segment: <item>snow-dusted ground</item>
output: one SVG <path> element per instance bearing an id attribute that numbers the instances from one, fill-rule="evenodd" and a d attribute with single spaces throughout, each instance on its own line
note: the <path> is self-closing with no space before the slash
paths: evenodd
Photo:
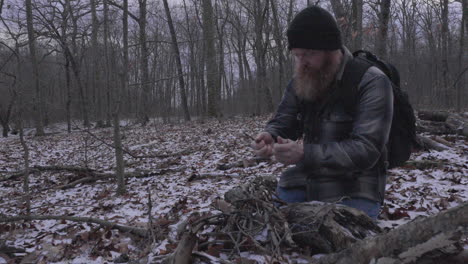
<path id="1" fill-rule="evenodd" d="M 151 213 L 155 223 L 159 225 L 162 236 L 153 243 L 111 230 L 103 229 L 91 224 L 49 220 L 7 224 L 0 224 L 0 242 L 5 241 L 7 245 L 26 249 L 27 253 L 18 255 L 18 260 L 25 255 L 33 262 L 50 263 L 110 263 L 122 254 L 128 254 L 131 260 L 150 261 L 158 256 L 172 252 L 175 246 L 172 237 L 178 223 L 184 220 L 192 213 L 215 212 L 212 202 L 233 187 L 246 182 L 259 174 L 270 173 L 277 175 L 284 169 L 284 165 L 263 163 L 247 168 L 235 168 L 225 171 L 216 170 L 219 164 L 230 163 L 252 157 L 250 146 L 251 140 L 245 133 L 254 137 L 263 127 L 268 117 L 255 118 L 234 118 L 222 121 L 197 121 L 181 124 L 154 124 L 144 127 L 125 125 L 122 129 L 124 147 L 137 155 L 169 154 L 191 149 L 191 154 L 160 159 L 156 158 L 135 159 L 125 154 L 126 171 L 158 171 L 162 169 L 173 169 L 177 171 L 157 176 L 127 179 L 127 194 L 120 197 L 115 196 L 116 184 L 114 180 L 99 181 L 95 183 L 79 185 L 71 189 L 63 190 L 55 188 L 84 176 L 66 172 L 44 172 L 31 174 L 30 183 L 32 202 L 32 215 L 60 215 L 93 217 L 135 227 L 146 227 L 148 222 L 148 188 L 151 192 L 152 206 Z M 468 151 L 467 140 L 456 136 L 448 136 L 444 139 L 453 143 L 454 147 L 448 151 L 415 153 L 411 159 L 436 161 L 441 164 L 420 170 L 410 166 L 392 170 L 388 180 L 386 204 L 378 224 L 382 227 L 392 228 L 409 221 L 420 215 L 432 215 L 468 200 Z M 31 166 L 42 166 L 55 165 L 87 167 L 103 172 L 112 172 L 114 168 L 114 150 L 103 143 L 112 144 L 112 128 L 92 130 L 93 136 L 83 131 L 77 131 L 67 134 L 63 126 L 55 126 L 50 132 L 55 132 L 48 136 L 37 138 L 30 136 L 26 137 L 30 152 Z M 0 181 L 0 215 L 14 216 L 26 212 L 22 199 L 22 180 Z M 21 145 L 17 136 L 0 139 L 0 179 L 13 171 L 20 171 L 23 165 Z M 226 174 L 230 176 L 210 177 L 189 181 L 190 177 L 204 173 Z M 255 259 L 261 264 L 265 257 L 245 253 L 245 257 Z M 0 263 L 6 263 L 7 257 L 0 254 Z"/>

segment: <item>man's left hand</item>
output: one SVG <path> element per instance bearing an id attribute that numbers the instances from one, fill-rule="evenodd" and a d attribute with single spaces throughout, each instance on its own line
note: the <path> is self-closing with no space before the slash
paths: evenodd
<path id="1" fill-rule="evenodd" d="M 295 164 L 299 162 L 303 159 L 304 153 L 303 149 L 303 145 L 294 141 L 288 139 L 284 139 L 279 136 L 277 138 L 277 144 L 274 144 L 273 153 L 277 161 L 287 165 Z"/>

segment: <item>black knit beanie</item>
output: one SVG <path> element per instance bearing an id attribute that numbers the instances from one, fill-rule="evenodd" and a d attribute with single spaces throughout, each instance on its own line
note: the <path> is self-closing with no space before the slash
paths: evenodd
<path id="1" fill-rule="evenodd" d="M 342 46 L 340 31 L 337 25 L 336 21 L 330 13 L 322 8 L 317 6 L 311 6 L 304 9 L 295 16 L 290 25 L 287 32 L 288 41 L 290 50 L 293 48 L 299 48 L 321 50 L 333 50 L 340 49 Z"/>

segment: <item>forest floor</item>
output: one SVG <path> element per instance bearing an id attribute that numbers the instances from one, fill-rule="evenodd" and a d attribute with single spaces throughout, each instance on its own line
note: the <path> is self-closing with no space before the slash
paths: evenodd
<path id="1" fill-rule="evenodd" d="M 104 179 L 91 183 L 80 184 L 67 189 L 62 189 L 63 185 L 85 177 L 86 173 L 78 173 L 67 171 L 34 171 L 30 176 L 31 204 L 31 214 L 92 217 L 128 226 L 146 228 L 149 220 L 149 210 L 154 225 L 158 227 L 156 239 L 145 239 L 109 228 L 102 228 L 96 224 L 49 220 L 0 223 L 0 244 L 26 250 L 24 253 L 0 254 L 0 263 L 126 263 L 127 258 L 134 263 L 158 263 L 159 256 L 172 253 L 176 246 L 175 235 L 179 223 L 196 213 L 205 214 L 220 212 L 212 205 L 215 200 L 222 197 L 225 192 L 260 175 L 269 174 L 278 175 L 287 166 L 272 162 L 263 162 L 249 166 L 221 170 L 219 166 L 249 159 L 254 157 L 250 148 L 251 138 L 263 129 L 268 116 L 252 118 L 234 118 L 223 120 L 194 121 L 180 124 L 151 124 L 145 127 L 126 125 L 122 127 L 123 146 L 135 156 L 168 155 L 158 158 L 135 158 L 125 154 L 126 172 L 155 173 L 144 177 L 132 177 L 127 179 L 127 194 L 116 197 L 116 180 Z M 420 215 L 431 215 L 468 201 L 468 139 L 455 135 L 441 136 L 453 145 L 449 150 L 414 153 L 409 164 L 401 168 L 390 170 L 385 203 L 378 223 L 382 228 L 391 229 L 414 219 Z M 89 168 L 101 173 L 114 173 L 114 148 L 109 147 L 112 143 L 112 128 L 93 129 L 89 131 L 74 130 L 69 135 L 63 127 L 57 125 L 49 128 L 47 136 L 41 137 L 25 136 L 30 153 L 30 166 L 68 166 Z M 26 211 L 23 199 L 22 178 L 4 180 L 8 175 L 23 170 L 23 151 L 18 135 L 0 139 L 0 217 L 24 215 Z M 242 260 L 251 259 L 251 263 L 274 263 L 266 257 L 254 252 L 241 252 Z M 301 256 L 292 254 L 281 259 L 281 263 L 301 263 Z M 208 252 L 222 258 L 228 256 L 220 252 Z M 466 251 L 468 242 L 462 240 Z M 147 201 L 151 194 L 151 204 Z"/>

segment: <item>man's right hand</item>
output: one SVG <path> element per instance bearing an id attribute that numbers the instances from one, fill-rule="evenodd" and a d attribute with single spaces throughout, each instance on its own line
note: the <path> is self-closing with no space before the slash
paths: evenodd
<path id="1" fill-rule="evenodd" d="M 273 150 L 274 140 L 270 133 L 266 132 L 260 132 L 256 137 L 253 143 L 252 142 L 252 147 L 256 156 L 259 157 L 263 158 L 267 158 L 273 155 Z"/>

